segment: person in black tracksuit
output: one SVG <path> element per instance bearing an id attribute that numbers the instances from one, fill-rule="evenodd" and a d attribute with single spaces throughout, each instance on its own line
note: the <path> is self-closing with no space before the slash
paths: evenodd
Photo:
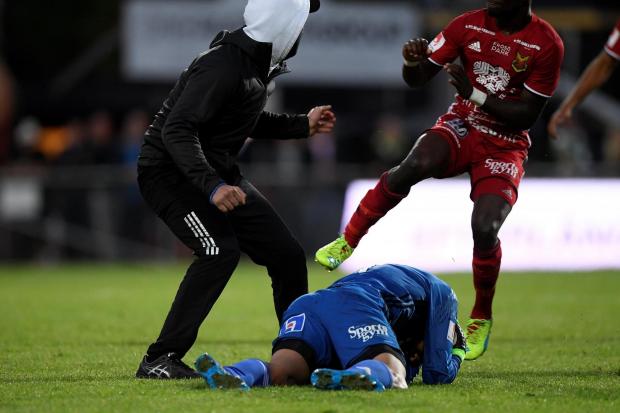
<path id="1" fill-rule="evenodd" d="M 136 373 L 137 377 L 160 378 L 180 378 L 197 377 L 196 373 L 181 361 L 196 339 L 199 328 L 223 290 L 238 263 L 242 251 L 256 263 L 266 267 L 272 282 L 274 303 L 278 321 L 291 301 L 308 292 L 306 258 L 303 249 L 266 199 L 240 172 L 235 160 L 247 137 L 255 139 L 299 139 L 332 130 L 336 118 L 328 106 L 315 107 L 306 115 L 273 114 L 263 110 L 267 100 L 267 86 L 274 77 L 285 71 L 284 60 L 295 53 L 302 28 L 310 12 L 318 10 L 318 1 L 302 0 L 249 0 L 245 13 L 246 26 L 236 31 L 219 33 L 208 51 L 198 56 L 182 74 L 147 131 L 138 161 L 138 183 L 145 201 L 183 243 L 193 250 L 195 257 L 180 286 L 157 341 L 151 344 Z"/>

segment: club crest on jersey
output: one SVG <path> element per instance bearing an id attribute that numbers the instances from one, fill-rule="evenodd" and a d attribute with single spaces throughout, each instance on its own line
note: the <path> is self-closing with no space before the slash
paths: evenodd
<path id="1" fill-rule="evenodd" d="M 281 329 L 281 334 L 285 334 L 295 332 L 300 332 L 303 330 L 305 323 L 305 313 L 301 313 L 301 314 L 291 317 L 284 322 Z"/>
<path id="2" fill-rule="evenodd" d="M 530 58 L 530 56 L 524 56 L 519 53 L 521 52 L 517 52 L 515 59 L 512 63 L 512 67 L 514 71 L 518 73 L 526 71 L 528 67 L 528 62 Z"/>

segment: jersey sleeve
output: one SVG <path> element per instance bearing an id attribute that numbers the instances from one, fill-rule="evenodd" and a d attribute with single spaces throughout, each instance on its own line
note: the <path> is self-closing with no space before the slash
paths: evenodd
<path id="1" fill-rule="evenodd" d="M 429 48 L 432 53 L 428 60 L 439 66 L 453 62 L 459 55 L 459 41 L 457 40 L 461 38 L 464 29 L 463 16 L 460 16 L 456 18 L 437 35 L 429 45 Z"/>
<path id="2" fill-rule="evenodd" d="M 532 71 L 527 79 L 524 83 L 524 87 L 531 92 L 535 94 L 546 98 L 550 98 L 556 90 L 560 77 L 560 71 L 564 56 L 564 47 L 561 40 L 558 36 L 553 45 L 543 51 L 534 63 Z"/>
<path id="3" fill-rule="evenodd" d="M 307 138 L 309 134 L 309 124 L 307 115 L 297 115 L 279 114 L 266 111 L 263 111 L 251 135 L 255 139 L 278 139 L 282 140 L 289 139 L 300 139 Z"/>
<path id="4" fill-rule="evenodd" d="M 605 51 L 612 57 L 617 60 L 620 60 L 620 20 L 618 20 L 615 27 L 609 37 L 607 42 L 605 46 Z"/>
<path id="5" fill-rule="evenodd" d="M 458 373 L 462 361 L 460 357 L 452 354 L 455 329 L 457 322 L 457 314 L 458 302 L 452 289 L 447 286 L 437 285 L 432 288 L 428 311 L 427 327 L 424 342 L 424 352 L 422 368 L 422 379 L 424 384 L 448 384 L 454 381 Z"/>
<path id="6" fill-rule="evenodd" d="M 199 58 L 188 67 L 186 84 L 181 94 L 171 110 L 162 131 L 162 141 L 178 169 L 189 179 L 192 184 L 208 196 L 223 182 L 215 170 L 208 162 L 200 141 L 198 132 L 201 125 L 207 123 L 215 117 L 236 89 L 239 77 L 222 68 L 229 66 L 221 65 L 212 55 Z"/>

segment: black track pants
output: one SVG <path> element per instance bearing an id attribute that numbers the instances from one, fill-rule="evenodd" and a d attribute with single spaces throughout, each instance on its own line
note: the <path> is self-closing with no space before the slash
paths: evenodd
<path id="1" fill-rule="evenodd" d="M 208 197 L 196 189 L 176 170 L 142 167 L 139 171 L 138 180 L 144 199 L 180 240 L 193 251 L 196 258 L 189 267 L 180 286 L 157 341 L 148 348 L 148 356 L 155 357 L 170 352 L 176 352 L 182 358 L 196 340 L 199 328 L 223 290 L 236 267 L 241 252 L 246 253 L 255 263 L 266 267 L 272 282 L 274 304 L 278 321 L 291 302 L 308 291 L 306 260 L 304 251 L 265 197 L 244 178 L 237 183 L 247 195 L 246 204 L 227 214 L 221 212 L 209 202 Z"/>

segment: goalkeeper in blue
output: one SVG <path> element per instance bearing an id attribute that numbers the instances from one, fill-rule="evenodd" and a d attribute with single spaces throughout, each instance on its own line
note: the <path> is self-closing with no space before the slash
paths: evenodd
<path id="1" fill-rule="evenodd" d="M 345 276 L 327 288 L 301 296 L 291 304 L 285 313 L 278 337 L 274 340 L 271 362 L 251 358 L 229 366 L 222 366 L 210 355 L 205 353 L 196 360 L 195 367 L 211 388 L 232 388 L 245 389 L 275 385 L 302 385 L 310 383 L 316 388 L 329 390 L 358 389 L 381 391 L 390 388 L 405 389 L 421 369 L 422 382 L 428 384 L 446 384 L 454 382 L 465 354 L 465 341 L 457 320 L 457 298 L 450 286 L 432 274 L 409 266 L 388 264 L 376 266 Z"/>

